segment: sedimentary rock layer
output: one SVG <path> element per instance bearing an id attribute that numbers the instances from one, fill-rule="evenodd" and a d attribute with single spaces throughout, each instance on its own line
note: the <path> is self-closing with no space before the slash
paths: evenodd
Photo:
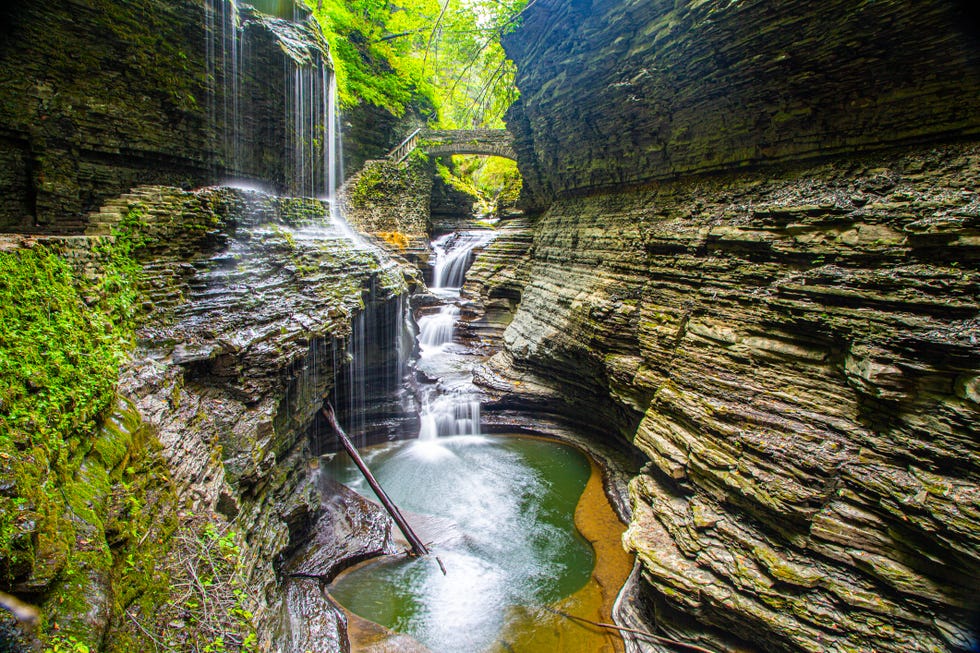
<path id="1" fill-rule="evenodd" d="M 977 448 L 980 388 L 980 271 L 980 146 L 947 146 L 820 165 L 677 181 L 653 189 L 560 200 L 535 225 L 529 281 L 494 366 L 517 397 L 535 386 L 556 390 L 566 417 L 604 438 L 627 437 L 651 462 L 632 483 L 633 519 L 624 541 L 641 559 L 645 577 L 663 604 L 741 638 L 743 645 L 765 651 L 943 651 L 964 643 L 980 574 L 980 455 Z M 695 629 L 678 626 L 685 637 L 695 637 Z"/>
<path id="2" fill-rule="evenodd" d="M 360 171 L 353 175 L 344 185 L 341 198 L 346 220 L 359 231 L 377 237 L 391 251 L 405 256 L 414 263 L 423 266 L 428 262 L 431 227 L 429 207 L 433 186 L 433 170 L 431 165 L 417 159 L 399 164 L 389 160 L 368 160 Z"/>
<path id="3" fill-rule="evenodd" d="M 47 233 L 79 233 L 85 229 L 87 213 L 138 184 L 164 184 L 188 187 L 217 182 L 232 176 L 303 194 L 321 195 L 327 184 L 319 183 L 313 193 L 296 179 L 313 176 L 322 181 L 322 136 L 296 123 L 324 124 L 327 46 L 318 28 L 307 22 L 292 24 L 241 8 L 236 26 L 228 0 L 70 1 L 61 3 L 7 3 L 0 11 L 0 85 L 5 90 L 0 109 L 0 230 Z"/>
<path id="4" fill-rule="evenodd" d="M 622 436 L 650 461 L 632 483 L 633 518 L 625 540 L 643 565 L 646 603 L 633 610 L 687 638 L 705 637 L 717 647 L 794 651 L 942 651 L 964 646 L 977 602 L 975 580 L 980 574 L 980 455 L 977 450 L 980 361 L 978 291 L 980 72 L 976 11 L 966 2 L 645 2 L 638 0 L 538 0 L 505 46 L 515 61 L 521 98 L 509 113 L 528 205 L 545 210 L 534 227 L 529 282 L 491 370 L 480 377 L 505 404 L 538 407 L 609 441 Z"/>
<path id="5" fill-rule="evenodd" d="M 543 207 L 554 193 L 643 182 L 691 173 L 839 154 L 898 143 L 976 134 L 980 128 L 980 50 L 977 46 L 976 15 L 970 3 L 830 0 L 783 3 L 767 1 L 707 2 L 652 0 L 538 0 L 523 13 L 524 25 L 504 43 L 515 63 L 521 97 L 508 114 L 508 129 L 515 134 L 528 202 Z"/>
<path id="6" fill-rule="evenodd" d="M 106 229 L 126 215 L 137 218 L 143 239 L 145 316 L 138 332 L 139 345 L 121 380 L 120 392 L 132 398 L 145 421 L 153 427 L 186 514 L 224 514 L 246 538 L 241 553 L 255 603 L 259 638 L 265 647 L 320 636 L 324 645 L 343 647 L 345 624 L 313 582 L 292 584 L 282 593 L 278 584 L 295 572 L 312 578 L 385 548 L 388 520 L 341 488 L 319 488 L 308 462 L 328 443 L 329 431 L 318 427 L 315 418 L 324 398 L 348 372 L 348 347 L 359 312 L 371 311 L 382 331 L 382 319 L 401 321 L 399 296 L 408 290 L 399 268 L 376 249 L 352 239 L 345 230 L 332 224 L 325 202 L 228 189 L 207 189 L 193 193 L 165 187 L 143 187 L 108 204 L 90 228 L 94 231 Z M 310 569 L 310 556 L 279 571 L 293 549 L 305 542 L 310 533 L 333 546 L 329 564 Z M 382 371 L 361 370 L 376 386 L 385 387 L 380 377 L 397 355 L 395 342 L 376 338 L 362 358 Z M 356 504 L 359 522 L 342 531 L 351 504 Z M 293 612 L 318 614 L 304 630 Z"/>

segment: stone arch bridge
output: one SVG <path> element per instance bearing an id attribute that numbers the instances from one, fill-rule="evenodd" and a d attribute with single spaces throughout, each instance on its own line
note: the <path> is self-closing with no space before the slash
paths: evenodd
<path id="1" fill-rule="evenodd" d="M 462 154 L 497 156 L 516 160 L 512 134 L 503 129 L 441 130 L 418 129 L 410 135 L 398 146 L 389 153 L 388 159 L 398 162 L 403 161 L 413 151 L 418 149 L 431 156 Z"/>

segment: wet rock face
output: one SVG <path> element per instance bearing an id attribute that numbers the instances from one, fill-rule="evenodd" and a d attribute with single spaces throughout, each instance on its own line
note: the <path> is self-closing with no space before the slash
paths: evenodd
<path id="1" fill-rule="evenodd" d="M 311 155 L 309 162 L 297 164 L 295 134 L 287 117 L 297 112 L 291 104 L 291 70 L 321 97 L 326 78 L 321 71 L 328 47 L 317 30 L 306 24 L 292 25 L 248 11 L 242 14 L 248 47 L 239 53 L 248 73 L 237 85 L 231 79 L 232 28 L 222 28 L 232 11 L 219 0 L 209 3 L 191 0 L 99 0 L 95 2 L 16 3 L 3 7 L 0 79 L 5 94 L 0 105 L 0 231 L 80 234 L 87 226 L 87 213 L 138 184 L 164 184 L 187 187 L 217 182 L 230 176 L 260 181 L 276 188 L 304 188 L 292 180 L 323 172 L 314 170 L 323 156 Z"/>
<path id="2" fill-rule="evenodd" d="M 643 563 L 644 577 L 661 604 L 661 626 L 679 611 L 758 650 L 811 651 L 841 650 L 934 651 L 962 646 L 978 598 L 975 579 L 980 576 L 980 510 L 976 380 L 980 362 L 980 278 L 977 235 L 980 231 L 980 146 L 950 146 L 799 168 L 666 183 L 648 191 L 612 193 L 555 202 L 535 226 L 530 275 L 517 314 L 504 336 L 506 350 L 492 361 L 497 373 L 516 382 L 509 394 L 518 397 L 539 383 L 546 407 L 590 428 L 595 438 L 627 437 L 650 461 L 632 484 L 633 520 L 624 541 Z M 687 638 L 697 629 L 687 618 L 675 631 Z"/>
<path id="3" fill-rule="evenodd" d="M 138 349 L 122 375 L 119 391 L 133 398 L 144 420 L 154 427 L 183 509 L 196 514 L 223 514 L 248 540 L 240 553 L 249 572 L 250 594 L 257 602 L 256 618 L 260 639 L 267 640 L 294 606 L 308 606 L 317 587 L 295 586 L 282 595 L 276 565 L 310 536 L 325 538 L 340 531 L 340 525 L 324 531 L 322 521 L 337 521 L 353 500 L 326 505 L 308 462 L 329 439 L 329 433 L 318 430 L 315 419 L 323 398 L 334 388 L 336 376 L 346 374 L 346 348 L 355 315 L 374 306 L 376 315 L 400 316 L 399 312 L 381 310 L 408 290 L 400 269 L 376 249 L 357 243 L 330 221 L 325 203 L 315 200 L 277 197 L 232 189 L 206 189 L 193 193 L 165 187 L 143 187 L 106 205 L 92 231 L 105 229 L 125 213 L 138 213 L 146 245 L 141 251 L 145 275 L 146 316 L 138 334 Z M 372 513 L 376 528 L 349 529 L 334 546 L 335 565 L 382 547 L 387 522 Z M 323 628 L 342 636 L 340 617 L 328 605 L 307 634 Z M 389 366 L 394 349 L 373 341 L 372 359 Z M 291 637 L 305 636 L 294 628 Z"/>
<path id="4" fill-rule="evenodd" d="M 392 521 L 376 503 L 367 500 L 345 487 L 326 479 L 319 484 L 322 498 L 320 516 L 312 528 L 310 536 L 286 561 L 278 572 L 284 578 L 279 622 L 275 625 L 271 645 L 273 651 L 344 650 L 348 647 L 346 619 L 329 597 L 325 588 L 338 572 L 360 561 L 390 552 L 392 548 L 390 537 Z"/>
<path id="5" fill-rule="evenodd" d="M 498 224 L 495 238 L 477 255 L 467 273 L 461 296 L 466 300 L 462 307 L 463 319 L 457 326 L 462 337 L 471 338 L 475 346 L 480 346 L 484 351 L 497 352 L 502 345 L 502 334 L 512 320 L 521 300 L 523 290 L 529 279 L 531 264 L 528 254 L 533 238 L 533 228 L 529 220 L 522 216 L 503 220 Z"/>
<path id="6" fill-rule="evenodd" d="M 725 3 L 634 0 L 541 0 L 524 12 L 524 27 L 506 40 L 506 49 L 517 65 L 517 84 L 522 95 L 507 117 L 508 129 L 515 135 L 524 177 L 525 200 L 541 208 L 556 194 L 674 177 L 678 175 L 845 153 L 903 142 L 976 134 L 980 128 L 980 54 L 975 33 L 976 17 L 967 3 L 883 1 L 856 3 L 846 0 L 775 3 L 758 0 Z"/>

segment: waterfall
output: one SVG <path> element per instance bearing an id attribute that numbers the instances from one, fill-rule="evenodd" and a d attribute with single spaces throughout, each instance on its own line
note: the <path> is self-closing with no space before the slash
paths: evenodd
<path id="1" fill-rule="evenodd" d="M 423 355 L 436 352 L 452 342 L 456 322 L 460 314 L 459 307 L 454 304 L 447 304 L 441 308 L 439 313 L 422 317 L 418 319 L 419 332 L 418 341 Z"/>
<path id="2" fill-rule="evenodd" d="M 491 231 L 480 230 L 478 231 L 454 232 L 443 236 L 431 243 L 436 255 L 436 261 L 434 269 L 432 287 L 437 289 L 446 288 L 460 288 L 464 281 L 466 272 L 472 262 L 474 249 L 484 246 L 492 240 L 495 234 Z"/>
<path id="3" fill-rule="evenodd" d="M 207 39 L 207 69 L 209 109 L 215 151 L 220 154 L 214 172 L 229 176 L 222 184 L 252 188 L 274 185 L 282 192 L 294 196 L 332 198 L 339 178 L 339 122 L 336 103 L 336 82 L 329 53 L 311 18 L 295 15 L 292 20 L 267 15 L 238 0 L 207 0 L 205 8 Z M 254 70 L 267 70 L 270 53 L 283 58 L 283 71 L 280 79 L 267 76 L 256 78 Z M 270 119 L 270 107 L 283 106 L 279 121 Z M 262 148 L 280 142 L 284 150 L 278 154 Z"/>
<path id="4" fill-rule="evenodd" d="M 444 302 L 437 312 L 418 317 L 419 335 L 419 358 L 415 366 L 427 377 L 439 380 L 420 389 L 421 407 L 419 441 L 430 442 L 440 437 L 481 434 L 481 416 L 480 393 L 472 381 L 472 366 L 469 361 L 473 354 L 468 348 L 454 341 L 456 326 L 461 314 L 460 301 L 460 289 L 465 280 L 465 275 L 474 257 L 474 250 L 489 243 L 495 235 L 492 231 L 469 231 L 447 234 L 432 242 L 432 247 L 436 253 L 432 289 Z"/>
<path id="5" fill-rule="evenodd" d="M 329 222 L 297 228 L 277 223 L 276 230 L 288 231 L 294 240 L 347 238 L 353 248 L 386 260 L 380 249 L 352 230 L 343 218 L 337 196 L 343 179 L 341 126 L 337 82 L 327 43 L 311 15 L 298 4 L 286 11 L 285 4 L 269 0 L 246 3 L 242 0 L 205 0 L 207 47 L 208 113 L 213 141 L 215 179 L 224 179 L 221 184 L 306 198 L 317 198 L 328 206 Z M 409 308 L 397 291 L 380 284 L 364 293 L 354 311 L 350 333 L 333 352 L 332 367 L 321 369 L 315 350 L 310 361 L 299 362 L 294 374 L 297 387 L 312 388 L 318 375 L 336 372 L 332 396 L 339 420 L 353 438 L 377 428 L 383 419 L 388 426 L 416 412 L 396 405 L 400 401 L 408 402 L 404 381 L 414 344 Z M 284 406 L 315 404 L 318 397 L 299 395 L 292 386 Z"/>

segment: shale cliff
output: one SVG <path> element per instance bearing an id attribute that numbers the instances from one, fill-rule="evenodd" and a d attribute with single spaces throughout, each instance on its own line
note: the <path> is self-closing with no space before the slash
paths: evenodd
<path id="1" fill-rule="evenodd" d="M 620 615 L 720 650 L 799 651 L 945 651 L 969 647 L 980 573 L 980 456 L 978 452 L 980 176 L 980 59 L 967 6 L 941 2 L 686 3 L 538 0 L 506 47 L 517 63 L 521 99 L 509 115 L 530 204 L 544 210 L 532 225 L 533 240 L 511 283 L 499 288 L 521 302 L 483 381 L 505 407 L 522 404 L 578 423 L 599 440 L 632 442 L 649 461 L 631 483 L 632 519 L 624 544 L 637 554 L 642 570 L 641 588 Z M 487 280 L 481 293 L 500 292 Z"/>
<path id="2" fill-rule="evenodd" d="M 386 549 L 390 521 L 347 490 L 320 480 L 315 460 L 333 444 L 318 415 L 324 396 L 334 399 L 342 419 L 354 420 L 362 407 L 349 398 L 359 385 L 390 395 L 397 378 L 406 281 L 399 265 L 334 220 L 326 201 L 217 187 L 189 188 L 233 176 L 296 195 L 319 196 L 325 187 L 324 155 L 330 69 L 324 36 L 305 18 L 292 23 L 222 1 L 103 0 L 49 4 L 9 3 L 0 8 L 0 229 L 0 312 L 0 591 L 40 608 L 33 625 L 0 610 L 0 650 L 344 650 L 346 621 L 325 596 L 321 584 L 343 565 Z M 383 141 L 386 125 L 370 124 L 371 128 Z"/>

